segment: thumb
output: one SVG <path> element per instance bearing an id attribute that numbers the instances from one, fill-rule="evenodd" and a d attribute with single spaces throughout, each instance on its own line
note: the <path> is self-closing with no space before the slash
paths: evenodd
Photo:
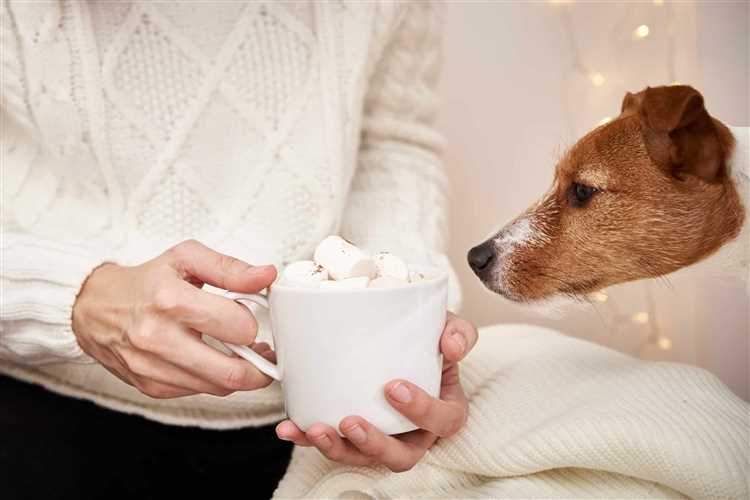
<path id="1" fill-rule="evenodd" d="M 216 287 L 237 292 L 255 293 L 272 284 L 278 273 L 273 265 L 253 266 L 241 260 L 217 252 L 194 240 L 187 240 L 170 249 L 166 254 L 171 264 L 180 274 L 183 279 L 192 277 Z"/>

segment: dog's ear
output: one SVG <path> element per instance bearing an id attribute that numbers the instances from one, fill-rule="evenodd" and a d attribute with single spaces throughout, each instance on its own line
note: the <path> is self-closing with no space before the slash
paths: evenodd
<path id="1" fill-rule="evenodd" d="M 629 114 L 632 112 L 637 112 L 640 107 L 643 97 L 644 91 L 637 94 L 633 94 L 628 91 L 622 101 L 621 108 L 621 114 Z"/>
<path id="2" fill-rule="evenodd" d="M 684 174 L 691 174 L 710 182 L 716 180 L 726 173 L 725 159 L 726 153 L 713 120 L 706 110 L 702 95 L 692 87 L 683 85 L 649 88 L 628 99 L 627 95 L 622 106 L 636 107 L 645 128 L 644 135 L 646 145 L 653 160 L 659 165 L 673 175 L 679 178 Z"/>

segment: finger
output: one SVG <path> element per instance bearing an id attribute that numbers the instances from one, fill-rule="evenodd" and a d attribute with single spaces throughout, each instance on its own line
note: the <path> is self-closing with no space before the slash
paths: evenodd
<path id="1" fill-rule="evenodd" d="M 473 324 L 448 312 L 448 317 L 446 323 L 441 339 L 440 344 L 441 351 L 448 361 L 458 361 L 464 358 L 476 344 L 478 337 L 478 333 L 476 328 Z"/>
<path id="2" fill-rule="evenodd" d="M 271 383 L 272 379 L 261 372 L 250 363 L 243 359 L 229 356 L 211 347 L 201 340 L 199 334 L 176 328 L 168 328 L 160 332 L 142 334 L 131 337 L 131 343 L 139 349 L 153 353 L 165 360 L 170 362 L 211 383 L 233 391 L 258 389 Z"/>
<path id="3" fill-rule="evenodd" d="M 441 380 L 440 400 L 448 402 L 454 402 L 460 405 L 466 409 L 468 405 L 465 393 L 460 383 L 459 368 L 459 364 L 450 362 L 444 362 Z"/>
<path id="4" fill-rule="evenodd" d="M 227 290 L 250 293 L 257 292 L 269 286 L 276 277 L 276 270 L 274 266 L 264 266 L 256 267 L 238 259 L 217 252 L 194 240 L 187 240 L 170 249 L 167 254 L 173 267 L 178 270 L 183 278 L 193 277 L 205 283 Z"/>
<path id="5" fill-rule="evenodd" d="M 311 426 L 306 433 L 307 439 L 325 456 L 331 460 L 350 465 L 369 465 L 373 462 L 372 459 L 364 455 L 351 443 L 342 439 L 334 429 L 324 424 L 316 423 Z"/>
<path id="6" fill-rule="evenodd" d="M 385 388 L 385 396 L 391 405 L 420 428 L 427 430 L 441 437 L 446 437 L 455 433 L 463 426 L 466 416 L 466 410 L 465 403 L 457 399 L 455 386 L 451 386 L 449 391 L 450 399 L 445 401 L 433 397 L 415 385 L 403 380 L 396 380 L 388 383 Z"/>
<path id="7" fill-rule="evenodd" d="M 185 370 L 150 353 L 133 349 L 127 349 L 119 352 L 119 357 L 129 371 L 141 379 L 149 379 L 164 384 L 189 390 L 195 393 L 204 393 L 219 396 L 226 396 L 233 391 L 212 383 L 190 373 Z"/>
<path id="8" fill-rule="evenodd" d="M 142 378 L 129 371 L 125 365 L 121 357 L 113 351 L 109 351 L 99 359 L 107 370 L 125 383 L 136 388 L 145 395 L 158 399 L 179 397 L 196 394 L 193 390 L 161 383 L 151 380 Z"/>
<path id="9" fill-rule="evenodd" d="M 166 316 L 175 321 L 194 330 L 207 334 L 217 339 L 240 345 L 248 345 L 252 344 L 257 334 L 258 326 L 256 319 L 249 309 L 231 299 L 201 290 L 182 280 L 174 286 L 166 287 L 157 292 L 153 302 L 152 307 L 155 313 Z"/>
<path id="10" fill-rule="evenodd" d="M 133 384 L 139 391 L 148 396 L 157 399 L 168 399 L 187 396 L 196 394 L 197 392 L 193 390 L 158 382 L 148 379 L 135 378 Z"/>
<path id="11" fill-rule="evenodd" d="M 256 343 L 251 346 L 254 351 L 273 363 L 277 362 L 276 353 L 272 349 L 268 343 L 264 342 Z"/>
<path id="12" fill-rule="evenodd" d="M 298 428 L 291 420 L 285 420 L 276 425 L 276 433 L 279 438 L 286 441 L 292 441 L 295 445 L 308 447 L 313 446 L 303 431 Z"/>
<path id="13" fill-rule="evenodd" d="M 405 442 L 424 449 L 427 450 L 438 440 L 438 436 L 433 433 L 423 429 L 413 431 L 398 435 L 398 439 Z"/>
<path id="14" fill-rule="evenodd" d="M 342 420 L 339 427 L 342 432 L 357 449 L 365 456 L 395 472 L 401 472 L 411 469 L 423 456 L 427 448 L 414 445 L 385 434 L 362 418 L 355 416 L 350 416 Z"/>

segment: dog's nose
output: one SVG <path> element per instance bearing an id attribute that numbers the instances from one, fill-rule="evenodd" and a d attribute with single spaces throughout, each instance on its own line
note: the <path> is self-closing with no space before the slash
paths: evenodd
<path id="1" fill-rule="evenodd" d="M 486 268 L 494 258 L 495 251 L 489 240 L 472 248 L 468 253 L 467 257 L 469 264 L 474 271 L 478 272 Z"/>

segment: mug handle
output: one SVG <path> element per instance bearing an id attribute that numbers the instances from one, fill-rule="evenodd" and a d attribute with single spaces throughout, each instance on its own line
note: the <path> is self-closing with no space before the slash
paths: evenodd
<path id="1" fill-rule="evenodd" d="M 281 372 L 278 365 L 272 363 L 248 347 L 226 342 L 222 342 L 226 347 L 252 364 L 261 372 L 278 381 L 282 379 Z M 260 294 L 247 294 L 232 292 L 225 292 L 224 296 L 249 309 L 249 303 L 253 303 L 268 309 L 270 308 L 267 296 Z"/>

